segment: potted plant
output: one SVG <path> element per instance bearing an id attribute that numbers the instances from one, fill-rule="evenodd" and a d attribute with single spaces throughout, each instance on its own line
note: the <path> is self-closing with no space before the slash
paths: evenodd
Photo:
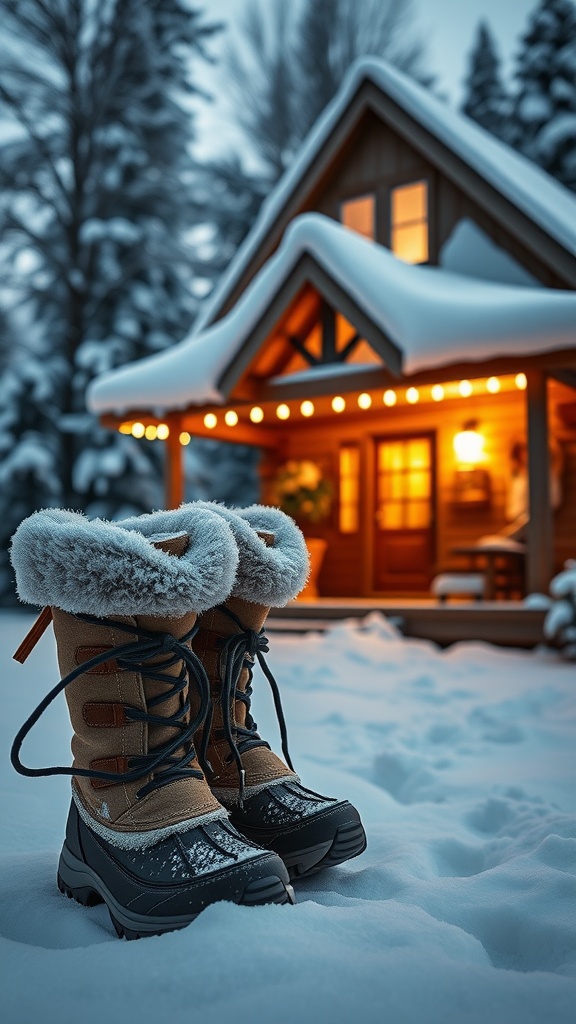
<path id="1" fill-rule="evenodd" d="M 282 510 L 296 520 L 300 526 L 325 522 L 331 513 L 333 489 L 330 481 L 324 477 L 321 467 L 313 460 L 290 460 L 279 468 L 275 482 L 276 501 Z M 325 538 L 306 536 L 306 542 L 310 555 L 310 575 L 308 583 L 300 595 L 300 599 L 315 599 L 318 595 L 317 580 L 327 545 Z"/>

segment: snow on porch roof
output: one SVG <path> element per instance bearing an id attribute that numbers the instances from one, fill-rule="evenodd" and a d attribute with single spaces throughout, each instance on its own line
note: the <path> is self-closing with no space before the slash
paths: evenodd
<path id="1" fill-rule="evenodd" d="M 355 62 L 338 93 L 312 128 L 293 162 L 265 201 L 254 225 L 234 257 L 217 287 L 201 309 L 196 326 L 198 330 L 213 322 L 293 193 L 320 153 L 363 82 L 371 82 L 486 180 L 571 253 L 576 255 L 576 200 L 570 192 L 532 162 L 497 139 L 468 118 L 453 110 L 423 87 L 382 59 L 362 58 Z"/>
<path id="2" fill-rule="evenodd" d="M 218 381 L 251 334 L 274 297 L 306 253 L 356 302 L 369 319 L 403 352 L 403 374 L 465 361 L 478 362 L 503 356 L 526 356 L 562 349 L 576 350 L 576 293 L 498 284 L 465 277 L 434 267 L 411 266 L 396 259 L 391 252 L 319 214 L 307 214 L 292 221 L 277 252 L 267 261 L 227 316 L 169 350 L 98 377 L 88 389 L 88 406 L 92 412 L 121 414 L 131 409 L 152 410 L 158 414 L 192 405 L 221 404 L 227 399 L 218 389 Z"/>

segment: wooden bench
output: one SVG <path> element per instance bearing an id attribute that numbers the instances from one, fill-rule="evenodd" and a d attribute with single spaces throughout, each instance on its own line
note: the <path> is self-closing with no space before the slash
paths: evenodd
<path id="1" fill-rule="evenodd" d="M 439 599 L 440 603 L 445 603 L 449 596 L 470 596 L 479 601 L 484 598 L 486 586 L 486 577 L 484 573 L 453 570 L 437 574 L 431 582 L 431 592 Z"/>

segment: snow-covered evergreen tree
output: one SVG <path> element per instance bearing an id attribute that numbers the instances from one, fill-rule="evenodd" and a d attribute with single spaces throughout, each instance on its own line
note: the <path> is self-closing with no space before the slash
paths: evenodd
<path id="1" fill-rule="evenodd" d="M 567 187 L 576 191 L 576 5 L 570 0 L 540 0 L 531 16 L 518 58 L 516 74 L 518 89 L 514 111 L 515 133 L 513 144 Z"/>
<path id="2" fill-rule="evenodd" d="M 469 60 L 469 68 L 465 83 L 465 97 L 462 107 L 462 112 L 475 121 L 488 131 L 500 138 L 506 139 L 509 135 L 510 101 L 506 94 L 500 73 L 500 62 L 492 34 L 486 21 L 480 21 Z"/>
<path id="3" fill-rule="evenodd" d="M 183 101 L 195 89 L 189 78 L 190 55 L 201 52 L 213 28 L 184 0 L 0 0 L 0 19 L 3 25 L 0 100 L 4 112 L 19 122 L 24 133 L 1 151 L 3 198 L 2 232 L 4 248 L 9 248 L 15 273 L 6 283 L 30 304 L 54 355 L 64 359 L 68 372 L 59 396 L 63 430 L 60 478 L 64 503 L 84 506 L 90 513 L 113 515 L 125 510 L 143 510 L 158 502 L 157 478 L 160 449 L 102 429 L 84 412 L 84 387 L 95 374 L 166 347 L 187 333 L 196 305 L 190 286 L 190 254 L 182 238 L 197 218 L 189 187 L 195 169 L 190 150 L 192 116 Z"/>
<path id="4" fill-rule="evenodd" d="M 61 445 L 58 427 L 60 394 L 66 371 L 62 360 L 41 358 L 39 354 L 20 344 L 14 327 L 0 311 L 0 606 L 14 603 L 12 573 L 8 556 L 9 540 L 22 519 L 41 507 L 58 505 L 62 498 L 58 467 L 61 456 Z"/>

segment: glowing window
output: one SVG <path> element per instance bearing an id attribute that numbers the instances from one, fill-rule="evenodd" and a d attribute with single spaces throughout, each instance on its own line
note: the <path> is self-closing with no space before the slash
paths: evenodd
<path id="1" fill-rule="evenodd" d="M 428 211 L 427 184 L 424 180 L 393 188 L 391 194 L 391 249 L 396 256 L 406 262 L 414 264 L 427 262 L 429 254 L 428 237 Z"/>
<path id="2" fill-rule="evenodd" d="M 341 223 L 348 228 L 371 240 L 375 239 L 375 198 L 373 194 L 362 195 L 341 203 L 340 212 Z"/>
<path id="3" fill-rule="evenodd" d="M 431 524 L 432 510 L 431 501 L 432 485 L 431 447 L 427 437 L 401 440 L 380 442 L 377 449 L 377 478 L 378 522 L 380 530 L 421 529 L 426 528 Z"/>
<path id="4" fill-rule="evenodd" d="M 357 445 L 350 444 L 340 447 L 339 470 L 339 528 L 342 533 L 356 533 L 359 528 L 359 472 L 360 468 L 359 449 Z"/>

